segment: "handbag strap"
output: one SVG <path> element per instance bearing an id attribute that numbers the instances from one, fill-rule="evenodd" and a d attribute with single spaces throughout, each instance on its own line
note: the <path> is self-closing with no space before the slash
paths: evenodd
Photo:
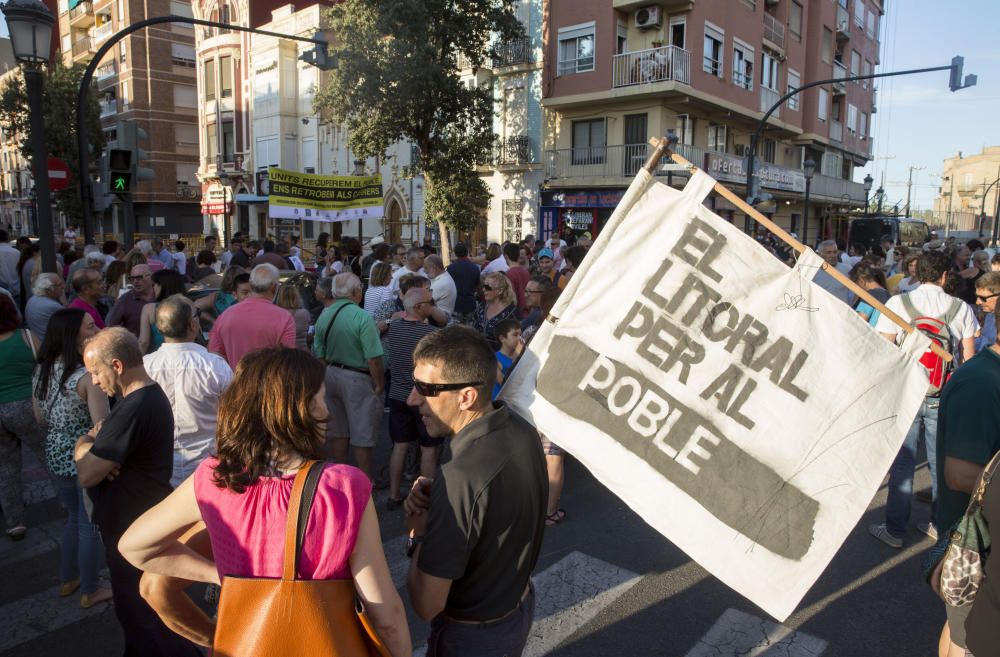
<path id="1" fill-rule="evenodd" d="M 1000 452 L 997 452 L 986 466 L 980 478 L 974 499 L 976 504 L 981 505 L 988 485 L 997 468 L 1000 463 Z"/>
<path id="2" fill-rule="evenodd" d="M 314 460 L 308 460 L 302 466 L 296 475 L 290 496 L 286 521 L 282 580 L 291 581 L 296 579 L 302 540 L 304 536 L 306 524 L 323 464 Z M 307 492 L 307 484 L 311 485 Z"/>

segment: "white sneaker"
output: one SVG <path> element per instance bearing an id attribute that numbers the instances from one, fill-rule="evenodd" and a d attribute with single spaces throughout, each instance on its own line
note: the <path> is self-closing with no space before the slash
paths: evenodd
<path id="1" fill-rule="evenodd" d="M 938 533 L 935 526 L 932 523 L 929 522 L 925 523 L 919 523 L 916 525 L 919 531 L 920 531 L 926 535 L 932 540 L 936 542 L 938 539 Z"/>
<path id="2" fill-rule="evenodd" d="M 902 539 L 893 536 L 888 530 L 885 523 L 878 523 L 869 526 L 869 533 L 873 536 L 892 548 L 898 549 L 902 547 L 903 543 Z"/>

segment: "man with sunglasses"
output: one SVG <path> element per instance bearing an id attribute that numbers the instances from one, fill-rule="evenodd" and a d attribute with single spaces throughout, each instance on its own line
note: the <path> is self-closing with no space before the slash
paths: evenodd
<path id="1" fill-rule="evenodd" d="M 72 286 L 75 293 L 75 297 L 68 307 L 82 310 L 91 315 L 97 328 L 105 329 L 105 322 L 98 307 L 100 300 L 105 295 L 105 286 L 103 277 L 100 273 L 89 268 L 78 271 L 72 279 Z"/>
<path id="2" fill-rule="evenodd" d="M 132 267 L 129 278 L 132 288 L 118 299 L 108 316 L 107 321 L 107 326 L 123 326 L 138 338 L 140 331 L 140 321 L 143 307 L 148 303 L 153 302 L 155 298 L 152 281 L 152 272 L 148 265 L 143 264 Z"/>
<path id="3" fill-rule="evenodd" d="M 407 403 L 417 408 L 430 437 L 451 437 L 452 459 L 441 466 L 433 480 L 418 478 L 405 504 L 410 537 L 406 551 L 412 559 L 407 582 L 415 612 L 431 624 L 427 657 L 492 654 L 516 657 L 522 654 L 534 614 L 534 592 L 529 579 L 538 557 L 543 536 L 548 483 L 538 432 L 502 403 L 491 403 L 491 388 L 497 380 L 497 366 L 493 351 L 484 337 L 467 327 L 451 326 L 423 337 L 414 352 L 413 388 Z"/>
<path id="4" fill-rule="evenodd" d="M 976 297 L 977 305 L 983 316 L 980 332 L 975 341 L 975 349 L 977 353 L 996 344 L 997 330 L 994 314 L 998 297 L 1000 297 L 1000 272 L 991 271 L 981 276 L 976 282 Z"/>

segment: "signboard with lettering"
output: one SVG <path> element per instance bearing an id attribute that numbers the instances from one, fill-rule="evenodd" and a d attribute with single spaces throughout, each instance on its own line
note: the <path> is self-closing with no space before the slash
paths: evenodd
<path id="1" fill-rule="evenodd" d="M 268 172 L 269 213 L 271 217 L 329 222 L 383 217 L 382 179 L 380 175 L 370 176 L 337 176 L 301 173 L 271 167 Z"/>
<path id="2" fill-rule="evenodd" d="M 570 452 L 646 521 L 713 574 L 777 618 L 786 618 L 814 583 L 866 509 L 895 456 L 927 389 L 927 377 L 912 354 L 925 349 L 916 337 L 902 350 L 879 336 L 849 306 L 811 282 L 821 262 L 811 250 L 791 269 L 701 204 L 715 181 L 702 172 L 694 176 L 683 192 L 655 182 L 643 171 L 638 178 L 650 186 L 629 211 L 623 205 L 608 223 L 552 311 L 553 322 L 543 323 L 500 395 L 558 445 Z"/>
<path id="3" fill-rule="evenodd" d="M 561 207 L 594 208 L 616 208 L 624 194 L 624 190 L 547 190 L 542 193 L 542 204 L 546 206 Z"/>
<path id="4" fill-rule="evenodd" d="M 805 193 L 805 179 L 802 172 L 777 166 L 763 161 L 758 156 L 754 174 L 760 179 L 761 187 L 799 193 Z M 705 170 L 708 174 L 721 181 L 745 184 L 746 180 L 746 160 L 732 155 L 708 151 L 705 155 Z"/>

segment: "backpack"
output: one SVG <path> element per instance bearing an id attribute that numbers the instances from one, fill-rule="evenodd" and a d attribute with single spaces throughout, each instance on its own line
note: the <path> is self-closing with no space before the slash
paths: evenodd
<path id="1" fill-rule="evenodd" d="M 903 306 L 910 318 L 910 324 L 946 352 L 954 356 L 955 336 L 952 335 L 949 325 L 961 310 L 964 302 L 960 299 L 955 299 L 943 317 L 939 318 L 922 315 L 913 304 L 909 294 L 903 294 L 900 298 Z M 920 357 L 919 362 L 929 373 L 928 397 L 938 397 L 955 368 L 954 358 L 949 362 L 929 349 Z"/>

